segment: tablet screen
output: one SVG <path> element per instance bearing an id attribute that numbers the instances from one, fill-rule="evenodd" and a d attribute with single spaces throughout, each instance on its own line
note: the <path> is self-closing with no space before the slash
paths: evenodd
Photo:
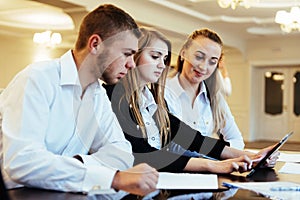
<path id="1" fill-rule="evenodd" d="M 292 131 L 291 133 L 289 133 L 282 138 L 281 141 L 276 144 L 273 149 L 272 149 L 267 153 L 265 157 L 264 157 L 259 161 L 255 167 L 253 167 L 249 174 L 246 176 L 248 177 L 252 176 L 255 172 L 256 171 L 260 168 L 273 153 L 280 149 L 280 148 L 288 139 L 293 133 Z"/>

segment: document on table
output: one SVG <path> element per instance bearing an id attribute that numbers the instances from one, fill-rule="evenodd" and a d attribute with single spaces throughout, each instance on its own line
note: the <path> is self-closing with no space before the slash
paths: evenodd
<path id="1" fill-rule="evenodd" d="M 272 199 L 293 200 L 300 199 L 300 191 L 274 191 L 274 189 L 279 188 L 296 188 L 300 187 L 300 184 L 295 183 L 291 182 L 233 182 L 227 183 L 229 182 L 224 182 L 223 185 L 227 187 L 234 188 L 239 188 L 254 191 L 252 192 L 258 193 L 268 198 Z"/>
<path id="2" fill-rule="evenodd" d="M 104 198 L 102 199 L 120 199 L 127 195 L 128 193 L 124 191 L 120 190 L 121 191 L 116 192 L 116 190 L 112 189 L 100 190 L 102 189 L 94 189 L 90 191 L 87 194 L 87 196 L 92 196 L 101 195 L 102 198 L 100 199 Z"/>
<path id="3" fill-rule="evenodd" d="M 216 174 L 201 174 L 181 173 L 172 173 L 160 172 L 157 187 L 157 189 L 218 189 L 218 179 Z"/>
<path id="4" fill-rule="evenodd" d="M 300 154 L 298 153 L 288 153 L 280 152 L 280 154 L 278 160 L 278 161 L 287 162 L 292 162 L 297 163 L 295 162 L 300 162 Z"/>
<path id="5" fill-rule="evenodd" d="M 280 173 L 295 174 L 300 174 L 300 163 L 288 163 L 288 162 L 284 164 L 278 172 Z"/>

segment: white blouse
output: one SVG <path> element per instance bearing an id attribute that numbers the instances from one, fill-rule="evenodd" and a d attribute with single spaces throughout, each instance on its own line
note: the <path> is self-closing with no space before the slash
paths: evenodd
<path id="1" fill-rule="evenodd" d="M 141 94 L 140 103 L 139 101 L 139 106 L 141 114 L 142 115 L 146 130 L 148 139 L 148 143 L 153 147 L 157 149 L 161 149 L 161 146 L 160 133 L 155 121 L 153 118 L 153 116 L 157 109 L 157 105 L 152 94 L 150 90 L 145 86 Z"/>
<path id="2" fill-rule="evenodd" d="M 214 137 L 218 137 L 217 133 L 213 133 L 213 121 L 212 112 L 208 95 L 204 82 L 201 83 L 201 89 L 198 95 L 195 100 L 193 108 L 191 102 L 188 96 L 185 91 L 180 84 L 178 79 L 179 73 L 175 76 L 167 79 L 166 83 L 165 94 L 165 98 L 170 112 L 194 129 L 199 131 L 202 135 L 207 136 Z M 224 104 L 227 114 L 226 119 L 226 125 L 220 130 L 224 137 L 224 140 L 229 142 L 231 147 L 242 149 L 244 148 L 244 144 L 243 139 L 241 133 L 236 124 L 233 116 L 228 105 L 224 99 Z"/>

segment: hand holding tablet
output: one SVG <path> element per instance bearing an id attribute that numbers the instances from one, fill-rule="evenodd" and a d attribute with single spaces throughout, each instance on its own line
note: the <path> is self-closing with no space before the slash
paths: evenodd
<path id="1" fill-rule="evenodd" d="M 288 134 L 283 137 L 281 141 L 276 144 L 260 161 L 255 165 L 246 177 L 250 177 L 260 168 L 264 165 L 267 160 L 267 159 L 271 157 L 273 153 L 277 152 L 280 148 L 288 139 L 293 133 L 294 132 L 292 132 Z"/>

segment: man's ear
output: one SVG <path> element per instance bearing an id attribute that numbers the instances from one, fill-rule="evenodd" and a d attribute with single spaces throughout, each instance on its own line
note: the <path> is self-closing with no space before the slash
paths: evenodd
<path id="1" fill-rule="evenodd" d="M 92 34 L 94 35 L 90 36 L 88 43 L 90 51 L 93 54 L 97 54 L 98 51 L 100 47 L 99 47 L 102 42 L 102 40 L 100 36 L 96 34 Z"/>

